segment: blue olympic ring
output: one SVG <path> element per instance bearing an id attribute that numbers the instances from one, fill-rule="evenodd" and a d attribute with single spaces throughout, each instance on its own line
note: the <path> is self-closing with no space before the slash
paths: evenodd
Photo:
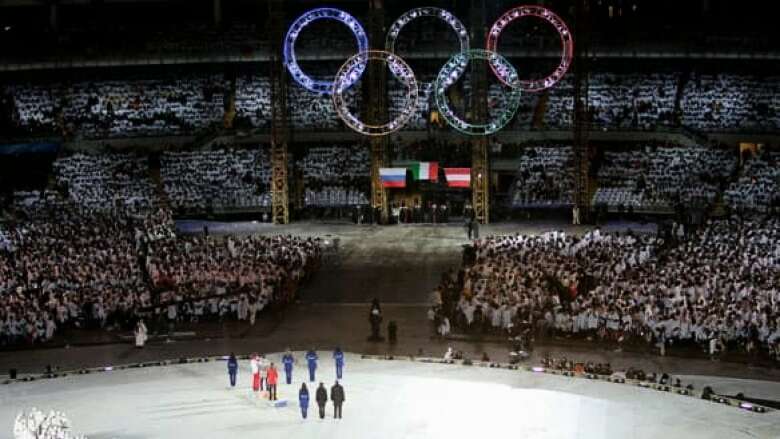
<path id="1" fill-rule="evenodd" d="M 334 85 L 332 81 L 315 80 L 301 70 L 295 56 L 294 45 L 302 29 L 315 20 L 324 19 L 330 19 L 338 21 L 344 24 L 353 32 L 358 44 L 358 53 L 366 52 L 369 47 L 368 37 L 359 21 L 347 12 L 333 8 L 318 8 L 306 12 L 295 20 L 289 28 L 284 41 L 283 50 L 284 63 L 293 78 L 303 87 L 315 93 L 331 94 Z M 365 62 L 357 67 L 356 78 L 349 77 L 347 86 L 351 85 L 359 79 L 366 67 Z"/>

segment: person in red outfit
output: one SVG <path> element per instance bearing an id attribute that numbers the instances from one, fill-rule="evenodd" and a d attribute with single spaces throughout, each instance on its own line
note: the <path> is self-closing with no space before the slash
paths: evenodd
<path id="1" fill-rule="evenodd" d="M 260 388 L 260 378 L 259 359 L 257 355 L 254 353 L 250 361 L 251 374 L 252 378 L 252 389 L 254 392 L 258 392 Z"/>
<path id="2" fill-rule="evenodd" d="M 273 362 L 271 364 L 267 371 L 266 375 L 267 389 L 269 393 L 269 400 L 273 401 L 277 400 L 277 393 L 276 393 L 278 378 L 278 372 Z"/>

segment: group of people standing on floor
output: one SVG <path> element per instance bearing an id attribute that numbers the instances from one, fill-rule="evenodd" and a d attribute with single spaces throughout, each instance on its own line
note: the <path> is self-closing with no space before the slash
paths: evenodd
<path id="1" fill-rule="evenodd" d="M 264 355 L 252 354 L 250 358 L 250 369 L 252 377 L 252 392 L 267 391 L 269 401 L 277 401 L 277 388 L 279 373 L 274 363 L 267 360 Z M 345 356 L 340 348 L 336 348 L 333 353 L 336 371 L 336 381 L 330 391 L 330 398 L 334 407 L 334 418 L 341 419 L 343 404 L 345 400 L 345 393 L 343 387 L 338 380 L 342 380 Z M 320 420 L 325 418 L 325 409 L 328 399 L 328 393 L 322 381 L 315 391 L 314 399 L 318 406 Z M 292 384 L 292 372 L 296 360 L 291 351 L 287 350 L 281 359 L 284 367 L 286 385 Z M 315 382 L 318 357 L 317 353 L 313 349 L 306 352 L 305 357 L 309 374 L 309 382 Z M 298 395 L 302 418 L 306 419 L 310 400 L 309 388 L 302 382 Z M 236 386 L 239 365 L 236 357 L 232 352 L 227 361 L 228 374 L 231 388 Z"/>

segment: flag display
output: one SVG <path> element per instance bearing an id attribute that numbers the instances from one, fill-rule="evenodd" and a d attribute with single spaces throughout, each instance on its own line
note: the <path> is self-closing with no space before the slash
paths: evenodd
<path id="1" fill-rule="evenodd" d="M 402 188 L 406 187 L 406 176 L 407 168 L 379 168 L 380 175 L 380 179 L 383 187 L 388 188 Z"/>
<path id="2" fill-rule="evenodd" d="M 414 180 L 429 180 L 434 182 L 438 180 L 438 162 L 418 162 L 411 165 L 410 167 Z"/>
<path id="3" fill-rule="evenodd" d="M 470 168 L 444 168 L 445 177 L 447 181 L 448 187 L 463 187 L 467 188 L 470 187 Z"/>

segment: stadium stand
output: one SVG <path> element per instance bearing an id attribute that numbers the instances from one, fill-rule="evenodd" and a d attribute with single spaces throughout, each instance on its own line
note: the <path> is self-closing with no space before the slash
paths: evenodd
<path id="1" fill-rule="evenodd" d="M 696 74 L 686 83 L 681 102 L 683 124 L 701 131 L 742 131 L 775 132 L 780 128 L 780 105 L 776 98 L 780 90 L 780 78 L 721 73 L 723 74 Z"/>
<path id="2" fill-rule="evenodd" d="M 132 78 L 105 80 L 74 80 L 70 82 L 30 82 L 18 83 L 8 86 L 6 93 L 14 97 L 14 106 L 19 127 L 26 130 L 43 129 L 49 132 L 65 132 L 87 138 L 101 138 L 176 135 L 189 134 L 221 122 L 224 114 L 224 100 L 225 84 L 220 75 L 193 74 L 157 79 Z"/>
<path id="3" fill-rule="evenodd" d="M 512 202 L 512 207 L 559 207 L 573 204 L 573 151 L 570 145 L 552 144 L 528 145 L 521 149 L 519 157 L 519 164 L 513 189 Z"/>
<path id="4" fill-rule="evenodd" d="M 295 166 L 303 175 L 305 189 L 304 206 L 309 207 L 329 207 L 367 205 L 369 201 L 368 194 L 370 186 L 370 176 L 368 147 L 364 145 L 326 145 L 313 144 L 304 146 L 305 155 L 295 162 Z"/>
<path id="5" fill-rule="evenodd" d="M 161 176 L 167 196 L 173 209 L 186 212 L 201 212 L 211 209 L 222 211 L 240 209 L 254 209 L 270 206 L 270 195 L 268 191 L 271 173 L 267 148 L 255 148 L 245 149 L 225 149 L 206 151 L 165 151 L 161 157 Z"/>
<path id="6" fill-rule="evenodd" d="M 19 130 L 30 132 L 69 133 L 87 138 L 154 136 L 192 134 L 219 126 L 226 113 L 226 103 L 231 95 L 229 83 L 223 75 L 189 72 L 174 77 L 157 73 L 142 78 L 79 80 L 51 83 L 27 81 L 6 86 L 3 94 L 15 102 L 11 110 Z M 694 72 L 688 80 L 680 81 L 682 73 L 649 72 L 595 72 L 590 79 L 590 101 L 593 128 L 643 130 L 667 129 L 679 125 L 701 132 L 763 131 L 776 133 L 780 128 L 780 108 L 773 98 L 780 87 L 779 78 L 732 74 L 708 75 Z M 572 124 L 572 77 L 567 75 L 553 90 L 540 94 L 523 93 L 517 115 L 509 127 L 516 129 L 538 128 L 569 129 Z M 259 129 L 267 129 L 270 121 L 270 91 L 267 77 L 249 73 L 237 75 L 235 89 L 235 107 L 236 127 Z M 330 97 L 311 93 L 299 87 L 290 87 L 289 94 L 290 123 L 294 128 L 308 130 L 341 130 L 346 128 L 334 111 Z M 405 129 L 424 130 L 445 124 L 432 122 L 434 107 L 430 85 L 420 88 L 417 110 Z M 506 105 L 507 93 L 498 84 L 489 87 L 489 112 L 494 115 Z M 403 91 L 391 80 L 388 84 L 391 117 L 403 104 Z M 454 108 L 463 108 L 463 95 L 469 91 L 469 80 L 462 80 L 459 88 L 452 89 L 449 97 Z M 349 100 L 360 106 L 359 86 L 349 89 Z M 679 105 L 680 115 L 676 113 L 676 98 L 682 83 Z M 541 111 L 540 126 L 534 120 L 536 111 Z"/>
<path id="7" fill-rule="evenodd" d="M 721 185 L 730 177 L 735 170 L 737 164 L 735 155 L 726 150 L 706 147 L 689 147 L 650 144 L 621 151 L 607 151 L 598 173 L 599 187 L 593 198 L 593 205 L 605 205 L 612 209 L 622 206 L 628 208 L 647 211 L 668 209 L 679 203 L 698 206 L 704 206 L 715 201 L 722 189 Z"/>
<path id="8" fill-rule="evenodd" d="M 767 212 L 771 206 L 780 206 L 780 152 L 764 152 L 761 156 L 749 158 L 736 182 L 732 182 L 729 187 L 724 193 L 724 199 L 727 205 L 736 210 L 751 210 L 763 212 Z"/>
<path id="9" fill-rule="evenodd" d="M 69 197 L 74 203 L 86 209 L 101 211 L 117 208 L 135 211 L 148 211 L 159 204 L 153 185 L 149 177 L 148 158 L 129 154 L 110 154 L 90 155 L 79 153 L 54 161 L 53 168 L 57 184 Z"/>

